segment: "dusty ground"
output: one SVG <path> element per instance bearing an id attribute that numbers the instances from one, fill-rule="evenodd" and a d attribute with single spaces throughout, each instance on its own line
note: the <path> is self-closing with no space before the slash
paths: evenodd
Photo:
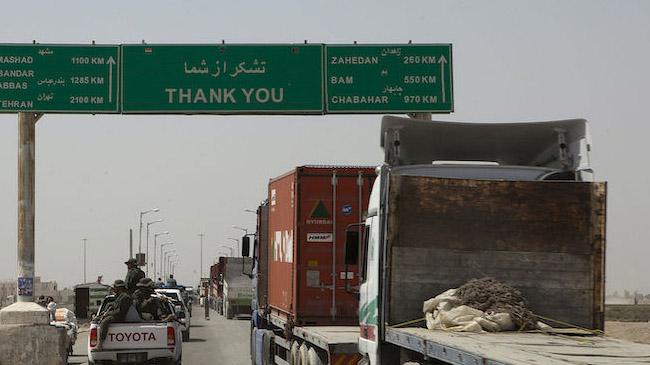
<path id="1" fill-rule="evenodd" d="M 650 344 L 650 322 L 625 322 L 607 321 L 605 324 L 605 331 L 608 336 L 625 340 L 642 343 Z"/>

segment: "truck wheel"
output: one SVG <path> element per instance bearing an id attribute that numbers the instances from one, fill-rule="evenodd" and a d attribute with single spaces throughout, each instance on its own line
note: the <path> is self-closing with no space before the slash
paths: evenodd
<path id="1" fill-rule="evenodd" d="M 300 364 L 299 351 L 299 347 L 300 347 L 297 341 L 293 341 L 291 346 L 289 364 L 292 365 L 302 365 Z"/>
<path id="2" fill-rule="evenodd" d="M 323 365 L 323 363 L 317 353 L 314 349 L 310 347 L 308 351 L 307 360 L 307 365 Z"/>
<path id="3" fill-rule="evenodd" d="M 250 337 L 250 344 L 249 342 L 250 348 L 250 353 L 251 363 L 252 365 L 256 365 L 256 337 L 257 337 L 255 328 L 251 326 Z"/>
<path id="4" fill-rule="evenodd" d="M 183 342 L 187 342 L 189 340 L 190 334 L 188 329 L 187 331 L 183 331 L 182 334 L 182 340 Z"/>
<path id="5" fill-rule="evenodd" d="M 274 335 L 272 331 L 267 330 L 263 336 L 263 344 L 262 355 L 263 353 L 262 365 L 271 365 L 275 364 L 273 347 L 274 341 Z"/>
<path id="6" fill-rule="evenodd" d="M 299 364 L 302 365 L 309 365 L 308 353 L 309 347 L 304 343 L 300 345 L 299 352 Z"/>

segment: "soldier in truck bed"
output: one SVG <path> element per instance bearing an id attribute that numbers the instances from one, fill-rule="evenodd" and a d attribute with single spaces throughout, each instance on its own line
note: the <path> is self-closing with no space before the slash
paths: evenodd
<path id="1" fill-rule="evenodd" d="M 95 320 L 99 322 L 100 330 L 100 337 L 97 349 L 100 350 L 107 335 L 108 329 L 111 323 L 120 322 L 124 321 L 127 313 L 132 303 L 132 297 L 128 294 L 126 285 L 123 280 L 115 280 L 112 289 L 115 293 L 116 297 L 114 301 L 110 303 L 107 309 L 101 316 L 101 317 Z"/>
<path id="2" fill-rule="evenodd" d="M 137 285 L 140 280 L 145 277 L 145 273 L 139 268 L 137 264 L 137 259 L 131 258 L 124 263 L 128 266 L 128 271 L 125 280 L 124 280 L 126 284 L 128 292 L 131 296 L 137 288 Z"/>
<path id="3" fill-rule="evenodd" d="M 154 282 L 149 278 L 142 278 L 137 285 L 138 289 L 133 293 L 133 303 L 141 318 L 145 320 L 160 320 L 164 313 L 161 300 L 157 297 L 153 297 L 150 295 L 155 294 L 154 287 Z"/>

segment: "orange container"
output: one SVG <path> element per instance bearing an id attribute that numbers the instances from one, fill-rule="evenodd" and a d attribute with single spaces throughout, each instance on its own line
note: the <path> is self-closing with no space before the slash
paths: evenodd
<path id="1" fill-rule="evenodd" d="M 268 303 L 271 313 L 300 325 L 357 324 L 358 300 L 354 291 L 359 285 L 357 264 L 345 266 L 345 232 L 349 225 L 362 222 L 365 217 L 371 187 L 375 177 L 375 167 L 331 166 L 302 166 L 270 181 L 268 201 Z"/>

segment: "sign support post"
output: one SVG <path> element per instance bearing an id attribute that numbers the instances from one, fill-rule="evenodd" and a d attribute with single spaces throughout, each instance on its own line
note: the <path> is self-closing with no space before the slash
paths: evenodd
<path id="1" fill-rule="evenodd" d="M 18 188 L 17 251 L 18 270 L 17 297 L 19 302 L 33 302 L 34 275 L 35 231 L 35 130 L 36 122 L 41 118 L 42 114 L 26 112 L 21 112 L 18 116 Z"/>
<path id="2" fill-rule="evenodd" d="M 415 119 L 422 120 L 426 120 L 431 121 L 432 119 L 432 113 L 421 113 L 417 112 L 419 113 L 410 113 L 408 114 L 410 118 Z"/>

